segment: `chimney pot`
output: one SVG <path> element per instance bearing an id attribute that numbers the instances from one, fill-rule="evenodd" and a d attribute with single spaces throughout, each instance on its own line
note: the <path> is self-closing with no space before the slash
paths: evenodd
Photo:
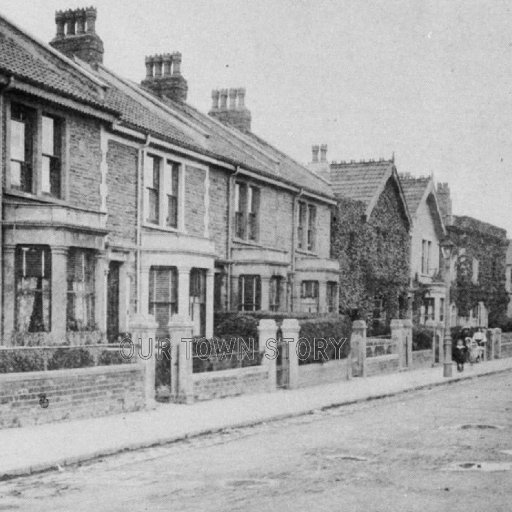
<path id="1" fill-rule="evenodd" d="M 167 77 L 171 76 L 171 70 L 172 58 L 171 54 L 165 54 L 162 56 L 163 64 L 163 77 Z"/>
<path id="2" fill-rule="evenodd" d="M 163 60 L 161 55 L 155 55 L 154 58 L 154 77 L 159 79 L 162 75 L 162 68 Z"/>
<path id="3" fill-rule="evenodd" d="M 238 108 L 241 110 L 245 109 L 245 96 L 246 92 L 245 88 L 238 88 Z"/>
<path id="4" fill-rule="evenodd" d="M 90 7 L 85 10 L 85 14 L 87 29 L 87 33 L 94 34 L 95 34 L 95 24 L 97 16 L 97 12 L 96 8 L 92 7 Z"/>
<path id="5" fill-rule="evenodd" d="M 174 52 L 171 57 L 172 57 L 172 75 L 175 76 L 181 75 L 181 70 L 182 54 L 179 52 Z"/>
<path id="6" fill-rule="evenodd" d="M 146 75 L 146 79 L 150 79 L 153 78 L 153 63 L 154 65 L 153 59 L 151 56 L 147 56 L 145 57 Z"/>
<path id="7" fill-rule="evenodd" d="M 324 144 L 320 146 L 320 162 L 326 162 L 327 160 L 327 146 L 328 145 Z"/>
<path id="8" fill-rule="evenodd" d="M 227 104 L 228 90 L 226 89 L 221 89 L 220 92 L 220 110 L 223 111 L 227 110 Z"/>
<path id="9" fill-rule="evenodd" d="M 318 161 L 319 146 L 317 145 L 313 145 L 312 148 L 312 163 L 317 163 Z"/>
<path id="10" fill-rule="evenodd" d="M 64 37 L 65 33 L 64 29 L 65 25 L 65 19 L 64 12 L 60 10 L 56 12 L 55 16 L 56 28 L 56 38 L 60 38 Z"/>
<path id="11" fill-rule="evenodd" d="M 237 89 L 229 89 L 229 110 L 235 110 L 236 108 Z"/>
<path id="12" fill-rule="evenodd" d="M 219 94 L 220 96 L 219 90 L 212 90 L 212 95 L 211 93 L 212 99 L 212 105 L 211 110 L 213 111 L 217 111 L 219 107 Z"/>
<path id="13" fill-rule="evenodd" d="M 75 35 L 75 14 L 72 10 L 68 10 L 65 12 L 66 28 L 66 35 Z"/>

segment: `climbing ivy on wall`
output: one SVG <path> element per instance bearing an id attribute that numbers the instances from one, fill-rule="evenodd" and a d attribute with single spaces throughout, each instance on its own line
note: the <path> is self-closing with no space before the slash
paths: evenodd
<path id="1" fill-rule="evenodd" d="M 402 213 L 395 186 L 392 182 L 388 182 L 369 219 L 365 218 L 365 203 L 341 197 L 333 213 L 331 236 L 331 256 L 340 260 L 340 307 L 343 312 L 351 314 L 356 311 L 358 317 L 368 320 L 372 317 L 375 297 L 382 297 L 387 319 L 405 316 L 406 300 L 409 282 L 409 261 L 410 243 L 407 222 Z"/>
<path id="2" fill-rule="evenodd" d="M 456 246 L 456 277 L 451 286 L 450 298 L 457 308 L 459 316 L 469 316 L 470 310 L 477 306 L 480 301 L 484 303 L 489 313 L 489 325 L 493 326 L 498 324 L 506 314 L 508 295 L 505 288 L 506 241 L 505 232 L 496 228 L 490 229 L 488 225 L 467 217 L 455 219 L 455 225 L 448 227 L 450 237 Z M 473 282 L 473 259 L 478 260 L 478 281 Z"/>

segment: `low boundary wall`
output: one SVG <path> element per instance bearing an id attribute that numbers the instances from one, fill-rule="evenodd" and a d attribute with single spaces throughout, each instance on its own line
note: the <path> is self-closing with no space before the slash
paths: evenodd
<path id="1" fill-rule="evenodd" d="M 86 418 L 139 410 L 145 407 L 145 370 L 143 365 L 136 364 L 114 365 L 88 368 L 18 373 L 0 374 L 0 428 L 18 427 L 71 419 Z"/>
<path id="2" fill-rule="evenodd" d="M 198 373 L 192 374 L 192 387 L 193 399 L 198 401 L 252 393 L 265 392 L 269 390 L 269 373 L 268 366 L 253 366 L 250 367 Z"/>
<path id="3" fill-rule="evenodd" d="M 391 354 L 389 355 L 384 355 L 375 357 L 367 358 L 366 361 L 366 376 L 368 377 L 376 375 L 383 374 L 398 372 L 400 367 L 400 358 L 398 354 Z"/>

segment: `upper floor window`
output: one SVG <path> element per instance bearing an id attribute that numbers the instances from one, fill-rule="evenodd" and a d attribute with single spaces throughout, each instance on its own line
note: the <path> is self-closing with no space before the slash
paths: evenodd
<path id="1" fill-rule="evenodd" d="M 148 154 L 145 159 L 145 169 L 144 173 L 145 191 L 145 218 L 147 222 L 173 228 L 178 228 L 179 224 L 180 182 L 180 164 L 160 157 Z"/>
<path id="2" fill-rule="evenodd" d="M 238 182 L 235 185 L 235 236 L 241 239 L 254 241 L 258 240 L 259 213 L 260 195 L 260 191 L 257 187 Z"/>
<path id="3" fill-rule="evenodd" d="M 159 223 L 159 206 L 160 184 L 160 167 L 161 159 L 150 155 L 146 155 L 145 166 L 145 173 L 144 177 L 146 194 L 146 199 L 145 203 L 146 207 L 146 221 L 157 224 Z"/>
<path id="4" fill-rule="evenodd" d="M 37 115 L 36 111 L 17 104 L 11 104 L 11 110 L 10 133 L 10 183 L 11 187 L 22 191 L 31 193 L 33 190 L 33 146 Z"/>
<path id="5" fill-rule="evenodd" d="M 259 275 L 241 275 L 239 278 L 239 295 L 240 299 L 239 302 L 241 311 L 257 311 L 261 309 L 261 280 Z"/>
<path id="6" fill-rule="evenodd" d="M 314 251 L 316 246 L 316 206 L 302 201 L 299 202 L 297 237 L 297 245 L 299 249 L 310 251 Z"/>
<path id="7" fill-rule="evenodd" d="M 91 329 L 95 329 L 95 255 L 93 251 L 81 249 L 71 249 L 68 256 L 67 275 L 67 330 L 73 331 Z"/>
<path id="8" fill-rule="evenodd" d="M 22 332 L 46 332 L 50 331 L 51 309 L 51 254 L 49 246 L 18 246 L 16 252 L 16 330 Z"/>
<path id="9" fill-rule="evenodd" d="M 432 269 L 431 267 L 432 263 L 431 262 L 432 242 L 428 240 L 422 240 L 422 250 L 421 273 L 424 274 L 429 274 Z"/>
<path id="10" fill-rule="evenodd" d="M 42 158 L 41 181 L 41 189 L 43 193 L 51 195 L 55 197 L 60 197 L 61 193 L 61 123 L 58 119 L 43 114 L 42 119 Z"/>
<path id="11" fill-rule="evenodd" d="M 61 197 L 62 179 L 62 149 L 63 121 L 58 118 L 12 102 L 11 107 L 10 134 L 10 187 L 29 193 L 38 192 L 56 197 Z M 35 163 L 40 161 L 40 167 L 36 167 Z M 40 125 L 40 132 L 37 131 Z"/>

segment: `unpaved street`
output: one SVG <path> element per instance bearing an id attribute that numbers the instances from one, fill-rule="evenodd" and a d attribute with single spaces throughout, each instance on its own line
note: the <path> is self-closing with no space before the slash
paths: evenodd
<path id="1" fill-rule="evenodd" d="M 307 510 L 376 511 L 510 511 L 512 506 L 512 454 L 502 453 L 512 449 L 512 372 L 386 399 L 333 409 L 315 414 L 245 429 L 240 429 L 134 453 L 127 453 L 85 465 L 0 483 L 0 510 L 59 511 L 227 511 Z"/>

